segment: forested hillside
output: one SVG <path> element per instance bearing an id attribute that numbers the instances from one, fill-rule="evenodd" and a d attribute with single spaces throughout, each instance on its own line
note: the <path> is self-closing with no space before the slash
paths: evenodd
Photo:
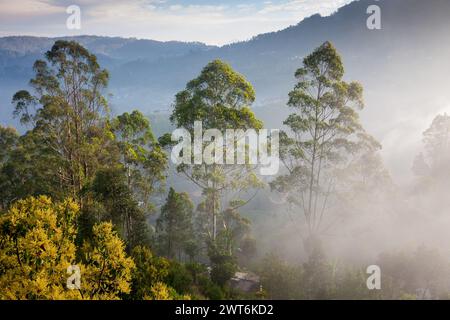
<path id="1" fill-rule="evenodd" d="M 450 25 L 448 18 L 449 0 L 378 0 L 383 16 L 381 30 L 369 30 L 366 25 L 368 0 L 351 2 L 329 17 L 312 16 L 289 28 L 220 47 L 202 44 L 88 36 L 49 38 L 16 36 L 0 38 L 0 299 L 167 300 L 280 299 L 449 299 L 450 287 L 449 229 L 450 155 L 450 97 L 448 92 L 450 44 L 445 41 Z M 262 173 L 263 147 L 276 161 L 276 172 L 266 175 Z M 374 270 L 382 272 L 381 284 L 367 280 Z M 251 130 L 263 132 L 271 140 L 252 139 Z M 255 154 L 250 146 L 259 144 Z"/>
<path id="2" fill-rule="evenodd" d="M 297 82 L 287 97 L 290 112 L 280 136 L 280 157 L 284 165 L 276 177 L 261 176 L 253 165 L 207 163 L 171 164 L 171 134 L 155 137 L 150 121 L 138 110 L 112 117 L 105 95 L 110 76 L 92 53 L 75 41 L 58 40 L 33 66 L 32 90 L 19 90 L 13 95 L 14 114 L 28 130 L 21 135 L 13 127 L 1 127 L 0 190 L 0 272 L 1 299 L 255 299 L 418 298 L 417 289 L 434 298 L 447 298 L 449 287 L 444 279 L 449 271 L 448 263 L 429 241 L 430 248 L 421 246 L 398 253 L 385 243 L 376 241 L 383 233 L 401 235 L 409 229 L 400 228 L 395 220 L 402 217 L 405 208 L 397 209 L 408 197 L 398 199 L 402 190 L 395 186 L 379 154 L 382 145 L 361 125 L 359 113 L 364 107 L 364 89 L 361 83 L 344 81 L 345 68 L 341 57 L 331 42 L 325 42 L 308 55 L 294 73 Z M 256 98 L 252 84 L 223 61 L 213 60 L 175 96 L 170 119 L 172 126 L 194 132 L 194 121 L 203 121 L 203 130 L 232 128 L 262 129 L 263 125 L 250 108 Z M 440 114 L 425 133 L 426 153 L 419 154 L 415 160 L 416 190 L 422 194 L 422 207 L 437 196 L 435 189 L 447 190 L 448 138 L 449 116 Z M 376 262 L 385 270 L 386 285 L 380 290 L 366 290 L 365 267 Z M 173 169 L 190 184 L 189 193 L 174 187 L 166 175 Z M 420 216 L 412 215 L 409 228 L 421 223 Z M 80 275 L 75 282 L 68 281 L 67 271 Z M 244 281 L 253 285 L 241 287 Z M 349 235 L 352 242 L 343 241 Z"/>

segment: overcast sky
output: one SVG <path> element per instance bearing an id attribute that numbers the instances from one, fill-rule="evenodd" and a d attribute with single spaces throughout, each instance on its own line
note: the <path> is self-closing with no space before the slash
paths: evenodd
<path id="1" fill-rule="evenodd" d="M 237 0 L 84 0 L 0 0 L 0 36 L 15 35 L 59 36 L 81 34 L 131 37 L 161 40 L 201 41 L 210 44 L 220 45 L 241 40 L 246 40 L 261 33 L 279 30 L 297 23 L 306 17 L 316 13 L 327 15 L 353 0 L 274 0 L 270 1 L 258 0 L 243 1 Z M 69 30 L 66 26 L 66 21 L 69 15 L 65 11 L 69 5 L 78 5 L 81 10 L 81 30 Z"/>

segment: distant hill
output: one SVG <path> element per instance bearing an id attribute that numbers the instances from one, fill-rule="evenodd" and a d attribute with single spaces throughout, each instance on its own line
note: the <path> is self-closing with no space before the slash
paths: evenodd
<path id="1" fill-rule="evenodd" d="M 308 18 L 296 25 L 280 31 L 260 35 L 250 40 L 221 47 L 209 46 L 199 43 L 188 43 L 87 36 L 73 37 L 97 55 L 102 65 L 111 71 L 110 91 L 113 95 L 111 103 L 114 112 L 138 108 L 148 114 L 156 110 L 168 110 L 176 92 L 184 87 L 185 83 L 198 74 L 203 66 L 213 59 L 219 58 L 228 62 L 256 87 L 258 112 L 263 117 L 268 127 L 279 127 L 288 110 L 285 106 L 287 94 L 294 84 L 293 74 L 300 65 L 303 57 L 326 40 L 332 41 L 343 56 L 347 79 L 362 81 L 365 88 L 367 107 L 362 116 L 366 127 L 383 143 L 387 162 L 399 172 L 409 170 L 411 157 L 420 142 L 421 134 L 436 113 L 450 108 L 450 92 L 448 88 L 450 77 L 450 44 L 448 40 L 450 27 L 450 0 L 360 0 L 343 7 L 336 13 L 327 17 L 316 15 Z M 30 37 L 0 37 L 0 119 L 2 123 L 11 123 L 10 116 L 12 110 L 9 102 L 15 90 L 25 87 L 32 74 L 31 69 L 32 63 L 50 48 L 55 39 Z M 367 30 L 366 23 L 368 6 L 373 4 L 380 5 L 382 12 L 382 30 Z"/>
<path id="2" fill-rule="evenodd" d="M 55 41 L 59 39 L 75 40 L 97 55 L 100 63 L 112 73 L 111 86 L 111 93 L 115 94 L 120 102 L 119 109 L 126 109 L 132 99 L 137 102 L 144 101 L 151 107 L 153 101 L 148 101 L 148 97 L 139 93 L 145 91 L 146 84 L 142 83 L 138 84 L 135 80 L 128 82 L 126 90 L 121 90 L 121 84 L 133 78 L 133 67 L 137 65 L 139 69 L 150 63 L 154 63 L 162 59 L 175 59 L 190 54 L 194 54 L 211 49 L 212 47 L 199 43 L 170 42 L 91 36 L 84 36 L 52 38 L 22 36 L 0 37 L 0 84 L 2 89 L 0 93 L 0 103 L 8 103 L 5 99 L 10 97 L 14 90 L 24 87 L 33 75 L 32 66 L 36 59 L 42 59 L 44 53 L 49 50 Z M 5 115 L 2 111 L 1 115 L 3 120 Z M 146 71 L 154 73 L 151 69 Z"/>

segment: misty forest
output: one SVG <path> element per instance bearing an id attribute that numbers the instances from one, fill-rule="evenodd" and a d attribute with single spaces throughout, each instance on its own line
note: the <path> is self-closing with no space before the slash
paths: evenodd
<path id="1" fill-rule="evenodd" d="M 346 56 L 352 52 L 341 52 L 332 40 L 322 41 L 289 65 L 290 87 L 279 103 L 274 101 L 264 117 L 257 105 L 259 93 L 244 72 L 239 72 L 225 59 L 208 59 L 170 98 L 168 114 L 144 112 L 140 106 L 149 102 L 135 100 L 126 112 L 117 112 L 111 105 L 109 85 L 115 77 L 103 64 L 104 59 L 75 39 L 55 39 L 42 55 L 26 65 L 33 73 L 9 99 L 13 107 L 11 117 L 18 125 L 0 125 L 0 299 L 122 299 L 126 300 L 319 299 L 450 299 L 449 197 L 450 189 L 450 115 L 437 111 L 421 133 L 421 143 L 413 157 L 402 157 L 401 171 L 409 173 L 410 179 L 398 179 L 386 162 L 378 131 L 361 119 L 363 112 L 380 113 L 384 120 L 398 115 L 373 103 L 373 93 L 346 71 Z M 279 149 L 280 167 L 276 175 L 261 175 L 257 164 L 174 164 L 170 158 L 175 142 L 170 138 L 174 129 L 184 128 L 193 134 L 195 121 L 202 121 L 203 129 L 279 129 Z M 381 280 L 377 289 L 367 285 L 375 267 L 380 270 Z M 81 277 L 70 288 L 68 281 L 74 271 Z M 282 117 L 278 127 L 264 119 Z M 262 71 L 266 83 L 271 83 L 269 70 Z M 370 111 L 365 95 L 371 96 Z M 279 85 L 275 76 L 272 87 Z"/>

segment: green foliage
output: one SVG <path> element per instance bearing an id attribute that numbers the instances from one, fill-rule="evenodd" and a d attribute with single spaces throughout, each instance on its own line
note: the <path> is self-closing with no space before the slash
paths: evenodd
<path id="1" fill-rule="evenodd" d="M 267 293 L 267 298 L 276 300 L 285 299 L 303 299 L 304 297 L 300 294 L 302 269 L 292 266 L 283 261 L 278 256 L 271 254 L 264 257 L 264 258 L 259 266 L 259 273 L 261 277 L 261 284 L 263 288 Z"/>
<path id="2" fill-rule="evenodd" d="M 93 236 L 91 242 L 85 242 L 81 249 L 82 255 L 82 262 L 89 267 L 82 269 L 83 278 L 85 283 L 83 289 L 87 291 L 91 299 L 98 299 L 107 300 L 120 298 L 121 295 L 129 293 L 131 288 L 130 284 L 132 272 L 135 267 L 133 260 L 125 254 L 125 245 L 115 232 L 111 223 L 103 222 L 93 227 Z"/>
<path id="3" fill-rule="evenodd" d="M 55 155 L 51 148 L 42 143 L 41 138 L 36 134 L 32 132 L 27 132 L 26 134 L 16 139 L 15 143 L 8 148 L 5 145 L 3 162 L 0 168 L 0 196 L 1 202 L 4 208 L 9 207 L 14 201 L 31 196 L 47 195 L 59 200 L 63 200 L 68 190 L 61 181 L 58 168 L 61 159 Z"/>
<path id="4" fill-rule="evenodd" d="M 36 155 L 32 162 L 39 162 L 43 166 L 47 166 L 60 181 L 55 186 L 69 191 L 73 197 L 77 197 L 84 186 L 92 179 L 96 170 L 110 162 L 116 153 L 114 145 L 111 141 L 105 114 L 108 110 L 106 100 L 102 95 L 102 91 L 108 83 L 108 74 L 106 70 L 101 69 L 95 56 L 91 54 L 78 43 L 58 40 L 46 54 L 46 61 L 37 60 L 34 65 L 35 77 L 29 81 L 35 92 L 31 93 L 23 90 L 16 93 L 13 98 L 13 102 L 16 106 L 15 115 L 21 118 L 22 123 L 32 126 L 30 133 L 31 138 L 44 152 Z"/>
<path id="5" fill-rule="evenodd" d="M 313 237 L 321 232 L 326 209 L 333 197 L 338 191 L 337 186 L 341 180 L 338 174 L 349 167 L 358 155 L 367 154 L 372 154 L 381 147 L 372 137 L 368 135 L 360 124 L 358 111 L 363 108 L 362 86 L 355 82 L 348 83 L 342 80 L 344 73 L 344 69 L 341 58 L 334 47 L 330 42 L 326 42 L 303 60 L 303 66 L 296 71 L 295 75 L 298 81 L 294 88 L 289 94 L 288 106 L 295 110 L 283 123 L 290 129 L 280 134 L 280 156 L 286 166 L 286 173 L 276 178 L 271 184 L 272 189 L 288 195 L 289 202 L 296 207 L 305 218 L 306 222 L 305 235 Z"/>
<path id="6" fill-rule="evenodd" d="M 34 63 L 35 76 L 31 80 L 32 92 L 21 90 L 14 94 L 15 114 L 29 129 L 22 137 L 12 128 L 0 127 L 0 299 L 151 299 L 162 300 L 185 299 L 247 299 L 403 299 L 448 298 L 449 271 L 446 260 L 436 252 L 422 247 L 414 252 L 381 254 L 377 263 L 383 271 L 382 290 L 369 291 L 366 286 L 366 268 L 327 260 L 321 245 L 324 220 L 332 207 L 334 211 L 349 213 L 357 203 L 373 200 L 378 192 L 390 192 L 391 181 L 377 152 L 381 146 L 362 128 L 358 113 L 363 107 L 362 88 L 357 82 L 343 82 L 344 70 L 341 58 L 331 43 L 326 42 L 303 60 L 303 66 L 296 71 L 297 84 L 289 94 L 289 106 L 295 111 L 284 122 L 288 129 L 281 136 L 281 157 L 286 167 L 284 174 L 271 183 L 272 189 L 287 194 L 290 205 L 298 210 L 306 220 L 306 229 L 301 231 L 308 259 L 302 264 L 290 264 L 273 255 L 268 255 L 258 264 L 253 264 L 258 246 L 250 231 L 251 221 L 243 216 L 240 210 L 254 198 L 243 199 L 264 185 L 251 165 L 181 165 L 176 168 L 200 189 L 202 197 L 196 209 L 188 194 L 170 189 L 156 224 L 156 233 L 153 237 L 147 216 L 155 211 L 154 198 L 164 189 L 167 156 L 161 147 L 171 145 L 170 134 L 156 140 L 149 120 L 136 110 L 110 119 L 106 100 L 102 94 L 108 83 L 108 72 L 100 67 L 95 56 L 76 42 L 57 41 L 46 54 L 46 61 L 39 60 Z M 205 66 L 198 77 L 188 82 L 185 89 L 176 95 L 171 121 L 175 127 L 184 127 L 192 133 L 194 121 L 202 121 L 204 129 L 261 129 L 263 125 L 249 108 L 255 100 L 255 92 L 251 84 L 224 62 L 216 60 Z M 439 115 L 424 134 L 425 152 L 415 160 L 414 169 L 424 182 L 438 188 L 448 182 L 450 116 Z M 262 289 L 255 295 L 235 293 L 228 282 L 242 266 L 257 272 L 261 279 Z M 81 271 L 81 289 L 67 290 L 67 266 L 78 265 Z"/>
<path id="7" fill-rule="evenodd" d="M 383 278 L 382 295 L 384 299 L 393 299 L 404 298 L 408 295 L 414 295 L 417 299 L 432 298 L 438 298 L 446 296 L 448 291 L 450 269 L 445 259 L 438 251 L 421 246 L 414 251 L 392 252 L 386 252 L 380 255 L 377 263 L 383 271 Z"/>
<path id="8" fill-rule="evenodd" d="M 17 132 L 14 128 L 8 127 L 4 127 L 0 126 L 0 164 L 4 165 L 3 164 L 8 161 L 8 158 L 11 153 L 11 152 L 16 146 L 18 142 L 19 136 Z"/>
<path id="9" fill-rule="evenodd" d="M 197 228 L 208 248 L 208 255 L 212 265 L 212 278 L 214 282 L 223 287 L 237 269 L 234 254 L 236 241 L 240 238 L 239 229 L 244 225 L 248 226 L 249 222 L 241 218 L 237 209 L 249 201 L 241 201 L 239 193 L 252 188 L 259 188 L 263 185 L 256 176 L 252 166 L 210 164 L 204 163 L 200 165 L 179 165 L 177 169 L 202 190 L 203 199 L 198 208 L 198 214 L 196 218 Z M 257 119 L 248 106 L 255 101 L 255 92 L 250 83 L 241 75 L 237 73 L 227 64 L 219 60 L 214 60 L 203 69 L 199 76 L 188 83 L 185 89 L 176 95 L 174 110 L 170 118 L 175 127 L 182 127 L 193 133 L 194 121 L 202 121 L 203 131 L 211 128 L 224 131 L 228 129 L 262 129 L 262 122 Z M 229 195 L 234 191 L 236 195 Z"/>
<path id="10" fill-rule="evenodd" d="M 81 291 L 68 293 L 62 289 L 66 282 L 56 283 L 56 278 L 46 279 L 44 269 L 39 279 L 29 274 L 30 285 L 38 281 L 42 289 L 40 298 L 61 298 L 116 299 L 129 293 L 131 274 L 134 267 L 133 261 L 126 256 L 124 239 L 129 251 L 138 245 L 149 245 L 151 236 L 146 214 L 152 212 L 151 196 L 162 187 L 167 160 L 165 154 L 154 137 L 148 120 L 139 112 L 126 113 L 113 120 L 109 119 L 107 102 L 102 93 L 108 82 L 108 72 L 100 68 L 96 58 L 77 42 L 61 41 L 56 42 L 46 54 L 46 61 L 39 60 L 34 63 L 35 78 L 31 79 L 32 93 L 22 90 L 14 94 L 15 116 L 20 117 L 22 123 L 30 127 L 26 134 L 20 137 L 13 129 L 0 127 L 0 211 L 9 208 L 17 199 L 26 198 L 31 195 L 47 195 L 58 201 L 73 197 L 77 215 L 70 223 L 71 233 L 60 231 L 64 240 L 70 248 L 66 248 L 72 264 L 79 260 L 85 285 Z M 60 209 L 47 198 L 30 199 L 31 203 L 45 202 L 48 213 L 58 216 Z M 168 291 L 173 298 L 178 294 L 162 283 L 155 283 L 154 294 L 163 296 Z M 32 217 L 42 211 L 34 205 L 21 210 Z M 59 257 L 53 258 L 57 277 L 66 278 L 66 270 L 61 274 L 62 266 L 57 266 Z M 35 229 L 44 237 L 45 233 L 53 234 L 52 224 Z M 47 284 L 53 291 L 43 291 Z M 30 255 L 24 248 L 24 254 Z M 30 288 L 30 295 L 34 294 Z"/>
<path id="11" fill-rule="evenodd" d="M 140 246 L 136 246 L 132 252 L 132 257 L 136 265 L 136 269 L 133 273 L 132 280 L 132 288 L 130 298 L 139 300 L 152 295 L 152 287 L 156 286 L 158 283 L 162 283 L 169 273 L 169 262 L 167 259 L 154 256 L 150 249 Z"/>
<path id="12" fill-rule="evenodd" d="M 165 282 L 171 287 L 175 289 L 177 293 L 184 294 L 188 294 L 192 288 L 193 282 L 193 277 L 190 271 L 186 267 L 186 266 L 182 264 L 175 261 L 171 261 L 169 268 L 167 277 L 165 278 Z"/>
<path id="13" fill-rule="evenodd" d="M 88 212 L 92 207 L 95 213 L 95 204 L 101 204 L 100 211 L 100 220 L 111 220 L 117 228 L 123 239 L 127 241 L 128 248 L 130 249 L 137 245 L 148 245 L 150 241 L 150 236 L 145 214 L 140 208 L 126 182 L 126 177 L 123 169 L 107 169 L 98 171 L 90 189 L 96 202 L 86 206 L 85 210 Z"/>
<path id="14" fill-rule="evenodd" d="M 165 258 L 154 256 L 150 250 L 145 247 L 138 246 L 133 249 L 132 256 L 136 264 L 136 268 L 133 274 L 132 287 L 130 298 L 140 300 L 144 299 L 161 300 L 181 300 L 190 299 L 189 293 L 192 283 L 192 279 L 191 275 L 183 265 Z"/>
<path id="15" fill-rule="evenodd" d="M 331 299 L 334 297 L 336 286 L 336 282 L 335 265 L 326 260 L 325 256 L 321 247 L 316 244 L 308 247 L 312 248 L 312 250 L 309 254 L 308 260 L 302 266 L 303 273 L 301 278 L 302 288 L 302 292 L 306 299 L 315 300 L 320 300 Z"/>
<path id="16" fill-rule="evenodd" d="M 219 130 L 232 129 L 262 129 L 262 124 L 248 107 L 255 99 L 255 94 L 251 84 L 247 82 L 243 76 L 237 73 L 227 64 L 219 60 L 214 60 L 204 68 L 199 76 L 188 83 L 185 89 L 176 95 L 174 111 L 171 116 L 172 123 L 177 127 L 182 127 L 193 132 L 194 121 L 202 121 L 204 130 L 214 128 Z M 243 190 L 261 185 L 249 166 L 239 166 L 214 164 L 210 165 L 204 163 L 200 165 L 180 165 L 177 170 L 184 174 L 200 188 L 204 196 L 204 201 L 202 205 L 203 210 L 207 215 L 203 221 L 203 229 L 206 238 L 215 239 L 217 235 L 217 221 L 223 211 L 220 205 L 222 197 L 228 192 L 235 190 Z"/>
<path id="17" fill-rule="evenodd" d="M 33 93 L 23 90 L 14 94 L 15 115 L 21 117 L 21 121 L 32 128 L 25 135 L 16 140 L 7 129 L 0 130 L 0 143 L 9 145 L 1 155 L 0 185 L 4 191 L 0 192 L 2 207 L 8 206 L 12 201 L 32 195 L 48 195 L 55 199 L 62 200 L 69 196 L 78 199 L 81 209 L 79 220 L 78 244 L 90 238 L 93 225 L 101 221 L 112 221 L 122 238 L 126 240 L 129 249 L 139 244 L 149 245 L 150 235 L 145 215 L 154 210 L 151 197 L 160 187 L 165 178 L 164 173 L 167 162 L 166 156 L 153 135 L 149 121 L 138 111 L 123 114 L 112 120 L 109 119 L 107 101 L 101 94 L 108 84 L 108 72 L 100 67 L 95 56 L 78 43 L 60 40 L 56 42 L 46 54 L 46 61 L 37 60 L 34 65 L 35 76 L 30 82 L 33 88 Z"/>
<path id="18" fill-rule="evenodd" d="M 165 179 L 164 173 L 167 163 L 167 157 L 154 136 L 148 119 L 143 116 L 140 112 L 135 110 L 131 114 L 125 113 L 114 119 L 112 123 L 112 130 L 117 140 L 122 157 L 122 161 L 126 170 L 127 182 L 128 187 L 133 191 L 137 200 L 142 202 L 149 212 L 154 211 L 149 201 L 152 194 L 160 189 L 160 185 Z"/>
<path id="19" fill-rule="evenodd" d="M 417 250 L 408 252 L 388 252 L 381 254 L 376 264 L 382 269 L 381 290 L 368 290 L 366 282 L 368 278 L 365 267 L 328 261 L 322 256 L 315 254 L 303 265 L 288 264 L 274 255 L 269 255 L 264 258 L 259 266 L 259 273 L 261 277 L 261 283 L 268 299 L 344 299 L 357 300 L 368 299 L 372 300 L 377 299 L 431 299 L 448 298 L 447 294 L 449 285 L 448 276 L 450 270 L 443 258 L 438 252 L 420 246 Z"/>
<path id="20" fill-rule="evenodd" d="M 187 193 L 176 193 L 174 189 L 170 188 L 166 203 L 161 210 L 161 214 L 157 221 L 156 230 L 156 235 L 159 249 L 162 254 L 172 259 L 176 257 L 181 260 L 182 254 L 190 253 L 192 255 L 195 249 L 188 246 L 197 246 L 190 241 L 194 241 L 195 237 L 192 223 L 194 206 Z"/>
<path id="21" fill-rule="evenodd" d="M 225 299 L 225 294 L 222 288 L 218 285 L 211 281 L 211 279 L 207 276 L 203 275 L 198 278 L 198 283 L 200 287 L 202 294 L 211 300 L 221 300 Z"/>
<path id="22" fill-rule="evenodd" d="M 253 113 L 248 107 L 255 99 L 255 93 L 253 88 L 249 82 L 241 75 L 237 73 L 227 64 L 219 60 L 214 60 L 206 66 L 198 77 L 192 80 L 187 84 L 186 89 L 176 94 L 175 107 L 170 120 L 178 127 L 183 127 L 189 130 L 192 129 L 195 121 L 203 121 L 203 125 L 205 129 L 214 128 L 221 130 L 228 128 L 235 129 L 240 129 L 253 128 L 257 129 L 262 127 L 262 123 L 256 119 Z"/>
<path id="23" fill-rule="evenodd" d="M 239 265 L 244 267 L 248 267 L 255 257 L 257 256 L 258 250 L 257 240 L 256 239 L 251 237 L 252 236 L 245 236 L 240 242 L 239 247 L 236 251 L 236 256 L 238 259 Z"/>
<path id="24" fill-rule="evenodd" d="M 238 267 L 237 266 L 235 257 L 227 250 L 223 250 L 223 246 L 218 246 L 217 243 L 211 243 L 208 248 L 208 254 L 211 264 L 211 278 L 214 283 L 218 285 L 223 289 L 227 283 L 235 273 Z"/>
<path id="25" fill-rule="evenodd" d="M 354 300 L 361 300 L 366 299 L 371 300 L 382 299 L 383 297 L 382 293 L 378 290 L 368 290 L 366 283 L 368 275 L 363 268 L 358 268 L 347 266 L 343 266 L 341 271 L 336 277 L 335 293 L 334 296 L 339 299 Z M 384 279 L 382 275 L 382 288 L 384 285 Z"/>
<path id="26" fill-rule="evenodd" d="M 10 169 L 7 167 L 12 165 L 9 160 L 14 150 L 16 150 L 19 139 L 19 135 L 15 129 L 8 127 L 4 127 L 0 126 L 0 192 L 0 210 L 7 208 L 10 201 L 17 195 L 12 192 L 12 186 L 9 182 L 7 175 L 7 173 Z"/>

